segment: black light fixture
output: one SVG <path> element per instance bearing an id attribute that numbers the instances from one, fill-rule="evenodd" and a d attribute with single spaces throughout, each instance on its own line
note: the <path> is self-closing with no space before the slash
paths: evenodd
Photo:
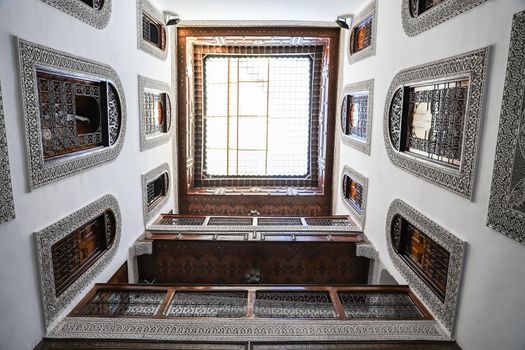
<path id="1" fill-rule="evenodd" d="M 179 15 L 171 13 L 166 13 L 165 18 L 166 22 L 166 26 L 178 25 L 177 24 L 181 21 L 179 17 Z"/>
<path id="2" fill-rule="evenodd" d="M 350 27 L 348 22 L 347 21 L 347 17 L 339 16 L 338 16 L 335 22 L 339 25 L 338 26 L 344 29 L 349 29 Z"/>

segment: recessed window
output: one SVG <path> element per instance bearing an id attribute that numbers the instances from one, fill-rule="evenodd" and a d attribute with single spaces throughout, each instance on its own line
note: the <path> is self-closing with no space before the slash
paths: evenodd
<path id="1" fill-rule="evenodd" d="M 344 134 L 365 142 L 367 135 L 368 103 L 368 92 L 357 92 L 345 96 L 343 100 L 342 111 L 341 115 L 342 119 L 342 128 Z"/>
<path id="2" fill-rule="evenodd" d="M 410 12 L 412 17 L 417 17 L 425 12 L 438 5 L 448 0 L 410 0 Z"/>
<path id="3" fill-rule="evenodd" d="M 96 10 L 101 10 L 104 5 L 104 0 L 79 0 L 82 2 L 87 5 Z"/>
<path id="4" fill-rule="evenodd" d="M 88 80 L 83 78 L 57 74 L 42 70 L 37 70 L 38 90 L 43 156 L 44 160 L 49 160 L 61 156 L 68 155 L 95 148 L 111 146 L 117 139 L 120 127 L 120 109 L 115 88 L 108 82 Z"/>
<path id="5" fill-rule="evenodd" d="M 390 131 L 393 144 L 400 152 L 407 152 L 443 164 L 459 169 L 461 161 L 464 122 L 466 111 L 469 86 L 469 78 L 420 85 L 408 86 L 401 88 L 395 93 L 390 112 Z"/>
<path id="6" fill-rule="evenodd" d="M 356 53 L 367 48 L 371 46 L 372 42 L 373 16 L 369 16 L 363 20 L 356 26 L 353 28 L 351 36 L 351 54 Z"/>
<path id="7" fill-rule="evenodd" d="M 142 26 L 143 27 L 142 34 L 144 40 L 164 51 L 166 47 L 166 31 L 164 25 L 155 19 L 149 16 L 145 13 L 143 13 L 142 20 L 143 21 Z"/>
<path id="8" fill-rule="evenodd" d="M 204 132 L 204 146 L 205 174 L 212 176 L 304 176 L 309 173 L 309 147 L 311 128 L 311 112 L 312 58 L 307 56 L 208 56 L 204 61 Z"/>
<path id="9" fill-rule="evenodd" d="M 169 95 L 165 93 L 149 89 L 145 89 L 143 97 L 144 97 L 145 131 L 146 135 L 151 135 L 159 133 L 166 133 L 169 129 L 169 122 L 171 118 L 171 107 Z"/>
<path id="10" fill-rule="evenodd" d="M 347 174 L 343 174 L 343 190 L 344 198 L 353 208 L 359 212 L 362 212 L 363 198 L 363 185 L 359 183 Z"/>
<path id="11" fill-rule="evenodd" d="M 400 215 L 396 215 L 392 221 L 391 234 L 392 244 L 395 252 L 400 255 L 407 264 L 435 293 L 441 300 L 444 300 L 447 286 L 447 278 L 449 266 L 450 253 L 418 228 Z"/>
<path id="12" fill-rule="evenodd" d="M 163 174 L 147 184 L 147 198 L 148 210 L 150 210 L 156 206 L 165 196 L 167 196 L 169 185 L 168 173 L 163 173 Z"/>
<path id="13" fill-rule="evenodd" d="M 112 245 L 115 237 L 116 221 L 112 210 L 108 210 L 69 234 L 61 240 L 54 244 L 51 249 L 54 278 L 56 297 L 62 293 Z"/>

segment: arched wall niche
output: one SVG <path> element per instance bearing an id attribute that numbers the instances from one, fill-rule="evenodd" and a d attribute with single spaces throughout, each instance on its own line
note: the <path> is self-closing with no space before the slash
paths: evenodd
<path id="1" fill-rule="evenodd" d="M 25 130 L 26 154 L 28 166 L 28 183 L 31 190 L 79 173 L 113 160 L 119 155 L 124 142 L 126 127 L 126 104 L 123 87 L 117 74 L 110 66 L 75 56 L 18 38 L 18 51 Z"/>

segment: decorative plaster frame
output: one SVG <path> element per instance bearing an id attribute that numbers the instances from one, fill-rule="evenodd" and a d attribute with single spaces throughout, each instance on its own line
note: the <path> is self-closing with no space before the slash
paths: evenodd
<path id="1" fill-rule="evenodd" d="M 66 13 L 98 29 L 103 29 L 108 25 L 112 11 L 112 0 L 105 0 L 101 10 L 97 10 L 92 8 L 78 0 L 41 0 L 41 1 Z"/>
<path id="2" fill-rule="evenodd" d="M 387 321 L 375 320 L 323 320 L 322 322 L 309 320 L 242 319 L 213 319 L 209 320 L 171 319 L 155 319 L 110 317 L 102 318 L 80 317 L 67 317 L 48 334 L 48 338 L 98 338 L 102 335 L 108 339 L 138 339 L 176 341 L 326 341 L 361 340 L 425 340 L 444 341 L 449 340 L 435 320 L 408 320 L 404 321 L 394 320 Z"/>
<path id="3" fill-rule="evenodd" d="M 170 43 L 169 32 L 165 24 L 164 17 L 161 11 L 157 10 L 149 1 L 145 0 L 137 0 L 137 47 L 145 52 L 162 60 L 165 60 L 167 57 Z M 154 45 L 148 42 L 143 39 L 143 12 L 145 12 L 151 17 L 159 21 L 163 25 L 166 32 L 166 46 L 164 50 L 162 50 Z"/>
<path id="4" fill-rule="evenodd" d="M 361 243 L 356 243 L 356 253 L 355 253 L 357 257 L 362 257 L 366 258 L 370 260 L 369 265 L 368 284 L 375 284 L 374 281 L 375 273 L 377 268 L 378 262 L 378 253 L 373 244 L 369 240 Z"/>
<path id="5" fill-rule="evenodd" d="M 120 240 L 122 223 L 120 209 L 117 199 L 113 196 L 108 194 L 102 197 L 72 214 L 40 231 L 35 233 L 36 254 L 37 258 L 40 278 L 40 286 L 41 290 L 45 324 L 49 327 L 57 318 L 62 311 L 97 277 L 110 262 L 116 254 Z M 107 209 L 111 209 L 115 216 L 116 224 L 115 237 L 112 246 L 106 251 L 80 276 L 61 294 L 57 298 L 55 290 L 54 276 L 51 249 L 53 244 L 59 241 L 78 228 L 100 215 L 104 213 Z"/>
<path id="6" fill-rule="evenodd" d="M 411 288 L 425 304 L 439 321 L 440 321 L 451 335 L 453 332 L 456 315 L 456 310 L 459 297 L 464 255 L 466 247 L 466 243 L 462 241 L 452 234 L 416 210 L 400 199 L 396 199 L 391 204 L 387 214 L 386 225 L 386 233 L 387 249 L 394 265 L 408 282 Z M 391 238 L 391 229 L 393 220 L 395 215 L 399 215 L 408 221 L 427 235 L 450 253 L 445 300 L 444 303 L 407 264 L 394 250 Z"/>
<path id="7" fill-rule="evenodd" d="M 417 17 L 413 17 L 410 12 L 410 7 L 409 0 L 402 0 L 402 6 L 401 13 L 403 28 L 407 35 L 413 37 L 442 23 L 467 11 L 490 0 L 447 0 L 432 8 Z"/>
<path id="8" fill-rule="evenodd" d="M 389 88 L 385 102 L 383 131 L 386 150 L 391 161 L 397 166 L 423 179 L 468 199 L 472 199 L 476 168 L 478 147 L 483 109 L 485 85 L 489 58 L 489 47 L 484 48 L 403 70 L 396 74 Z M 406 85 L 457 77 L 469 77 L 470 83 L 464 124 L 461 163 L 458 171 L 447 167 L 418 156 L 395 150 L 390 137 L 389 117 L 391 104 L 395 93 L 398 89 Z"/>
<path id="9" fill-rule="evenodd" d="M 173 182 L 170 169 L 168 163 L 164 163 L 159 166 L 153 169 L 142 176 L 142 191 L 143 209 L 144 221 L 146 227 L 149 222 L 157 216 L 170 197 L 172 185 L 172 181 Z M 148 211 L 148 207 L 147 188 L 148 183 L 154 180 L 160 176 L 166 172 L 168 176 L 168 189 L 165 196 L 155 205 L 155 207 Z"/>
<path id="10" fill-rule="evenodd" d="M 12 220 L 15 218 L 15 212 L 10 170 L 8 151 L 7 137 L 5 127 L 5 120 L 3 106 L 3 102 L 1 86 L 0 87 L 0 225 Z"/>
<path id="11" fill-rule="evenodd" d="M 343 90 L 342 101 L 345 96 L 360 92 L 368 92 L 367 115 L 367 128 L 365 141 L 361 141 L 349 135 L 343 134 L 342 129 L 341 120 L 342 108 L 340 109 L 339 122 L 340 126 L 339 129 L 342 135 L 342 141 L 347 145 L 365 153 L 368 155 L 370 154 L 371 140 L 372 131 L 373 109 L 374 87 L 374 79 L 363 81 L 347 85 Z"/>
<path id="12" fill-rule="evenodd" d="M 126 102 L 123 87 L 117 74 L 110 66 L 76 56 L 17 38 L 18 53 L 25 129 L 25 138 L 29 188 L 31 190 L 82 172 L 94 167 L 113 160 L 118 156 L 123 146 L 126 130 Z M 62 70 L 104 79 L 113 84 L 117 90 L 120 103 L 121 115 L 120 133 L 114 145 L 99 150 L 95 150 L 79 155 L 74 155 L 61 160 L 51 161 L 46 164 L 43 159 L 42 140 L 37 86 L 36 67 L 43 67 L 55 70 Z"/>
<path id="13" fill-rule="evenodd" d="M 514 14 L 503 97 L 497 143 L 487 221 L 488 226 L 525 245 L 525 110 L 525 95 L 524 91 L 525 79 L 525 11 Z"/>
<path id="14" fill-rule="evenodd" d="M 377 0 L 372 0 L 372 2 L 368 5 L 358 14 L 353 18 L 353 22 L 351 27 L 349 31 L 349 36 L 348 40 L 349 44 L 347 52 L 348 52 L 348 60 L 350 65 L 356 62 L 375 55 L 376 51 L 377 31 Z M 351 43 L 351 34 L 356 26 L 365 19 L 370 16 L 373 16 L 372 20 L 372 24 L 371 45 L 364 49 L 353 54 L 352 55 L 350 51 Z"/>
<path id="15" fill-rule="evenodd" d="M 143 151 L 163 144 L 169 141 L 172 136 L 174 117 L 174 110 L 173 106 L 176 101 L 175 101 L 169 84 L 142 76 L 138 75 L 139 104 L 140 135 L 140 150 Z M 168 124 L 168 132 L 147 136 L 146 131 L 144 113 L 145 113 L 144 98 L 144 90 L 148 88 L 161 91 L 169 96 L 170 104 L 170 118 L 165 120 Z"/>
<path id="16" fill-rule="evenodd" d="M 364 228 L 366 216 L 367 199 L 368 189 L 368 178 L 358 172 L 349 166 L 345 165 L 341 174 L 339 181 L 340 182 L 342 181 L 345 174 L 349 176 L 354 180 L 362 185 L 363 189 L 362 198 L 362 209 L 361 214 L 353 207 L 348 203 L 344 197 L 343 187 L 340 183 L 339 186 L 341 189 L 342 200 L 345 205 L 350 212 L 352 218 L 360 227 L 362 229 Z"/>

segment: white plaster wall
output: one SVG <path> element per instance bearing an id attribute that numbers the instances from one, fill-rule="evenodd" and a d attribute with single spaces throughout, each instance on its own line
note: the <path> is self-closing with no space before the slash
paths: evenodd
<path id="1" fill-rule="evenodd" d="M 33 234 L 90 203 L 107 193 L 113 194 L 119 202 L 123 218 L 122 237 L 117 254 L 108 267 L 97 277 L 96 282 L 106 282 L 127 257 L 128 246 L 144 231 L 142 208 L 141 175 L 172 158 L 172 142 L 140 153 L 139 142 L 138 105 L 138 74 L 171 83 L 170 57 L 165 62 L 137 49 L 136 0 L 113 0 L 113 13 L 107 28 L 99 30 L 37 0 L 0 0 L 0 78 L 3 96 L 16 214 L 15 220 L 0 227 L 0 349 L 10 350 L 31 349 L 40 341 L 44 333 L 40 295 L 33 242 Z M 127 105 L 127 128 L 123 150 L 115 161 L 28 193 L 22 115 L 16 53 L 13 35 L 21 38 L 63 51 L 111 65 L 116 70 L 123 84 Z M 173 208 L 173 195 L 165 207 L 166 211 Z"/>
<path id="2" fill-rule="evenodd" d="M 399 197 L 468 243 L 462 290 L 457 318 L 456 337 L 460 346 L 467 350 L 498 349 L 525 349 L 525 246 L 485 226 L 508 51 L 512 18 L 513 14 L 525 8 L 525 0 L 493 0 L 417 36 L 412 38 L 407 36 L 402 29 L 400 12 L 401 0 L 378 0 L 378 10 L 377 55 L 349 66 L 346 54 L 343 75 L 343 85 L 372 78 L 375 79 L 374 109 L 371 152 L 368 156 L 341 143 L 339 131 L 336 142 L 339 152 L 337 175 L 346 163 L 369 178 L 368 209 L 365 232 L 377 248 L 381 259 L 399 282 L 406 283 L 391 263 L 386 249 L 385 230 L 385 219 L 390 202 Z M 386 154 L 383 136 L 383 117 L 386 94 L 393 77 L 401 69 L 491 45 L 492 47 L 486 94 L 486 106 L 482 123 L 481 141 L 474 197 L 471 202 L 412 175 L 394 166 Z M 337 188 L 336 213 L 347 213 Z"/>

